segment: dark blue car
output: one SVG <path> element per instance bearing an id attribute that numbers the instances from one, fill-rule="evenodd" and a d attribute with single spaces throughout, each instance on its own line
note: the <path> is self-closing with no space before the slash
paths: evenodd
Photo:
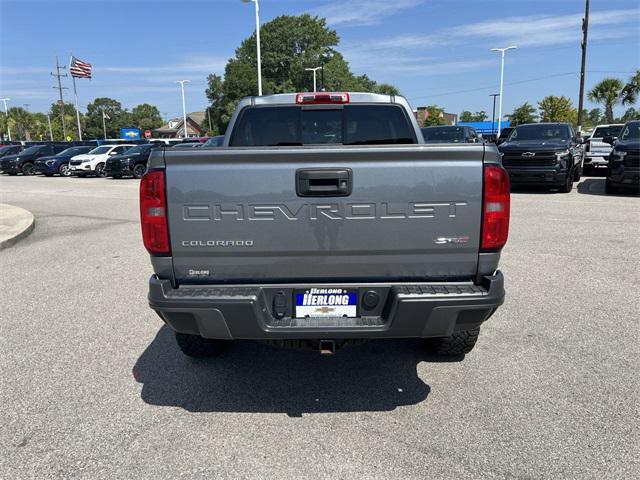
<path id="1" fill-rule="evenodd" d="M 69 162 L 72 157 L 86 153 L 96 147 L 92 146 L 75 146 L 66 149 L 56 155 L 42 157 L 35 161 L 35 171 L 43 174 L 46 176 L 51 176 L 58 173 L 61 176 L 69 176 Z"/>

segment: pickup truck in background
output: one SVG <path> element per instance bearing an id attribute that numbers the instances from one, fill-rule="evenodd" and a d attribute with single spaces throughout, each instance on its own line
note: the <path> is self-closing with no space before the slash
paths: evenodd
<path id="1" fill-rule="evenodd" d="M 609 156 L 612 150 L 612 146 L 603 140 L 608 137 L 618 137 L 618 136 L 624 124 L 611 124 L 609 125 L 598 125 L 594 130 L 590 137 L 585 141 L 585 151 L 584 166 L 588 169 L 595 167 L 607 167 Z"/>
<path id="2" fill-rule="evenodd" d="M 233 339 L 263 340 L 280 345 L 308 346 L 328 354 L 349 343 L 376 338 L 423 338 L 439 354 L 462 355 L 472 350 L 482 325 L 504 301 L 503 275 L 498 269 L 500 253 L 507 240 L 510 209 L 509 179 L 496 148 L 482 143 L 426 145 L 408 102 L 403 97 L 365 93 L 336 93 L 320 92 L 251 97 L 241 101 L 232 117 L 221 148 L 153 151 L 140 186 L 141 233 L 155 272 L 149 283 L 148 304 L 176 333 L 177 344 L 191 358 L 219 355 Z"/>

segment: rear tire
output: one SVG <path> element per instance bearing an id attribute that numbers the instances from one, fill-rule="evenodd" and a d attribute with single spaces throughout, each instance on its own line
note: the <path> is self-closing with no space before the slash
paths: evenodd
<path id="1" fill-rule="evenodd" d="M 472 351 L 478 339 L 480 332 L 480 327 L 473 329 L 454 332 L 451 336 L 447 337 L 437 338 L 428 340 L 428 344 L 431 350 L 438 355 L 451 356 L 458 356 L 466 354 Z"/>
<path id="2" fill-rule="evenodd" d="M 145 164 L 138 164 L 134 166 L 133 170 L 133 174 L 134 178 L 139 179 L 146 173 L 147 168 Z"/>
<path id="3" fill-rule="evenodd" d="M 573 187 L 573 176 L 570 172 L 566 174 L 565 183 L 558 190 L 562 193 L 570 193 Z"/>
<path id="4" fill-rule="evenodd" d="M 33 163 L 27 162 L 28 163 L 24 163 L 21 170 L 23 175 L 28 176 L 36 175 L 35 174 L 35 167 Z"/>
<path id="5" fill-rule="evenodd" d="M 176 332 L 175 335 L 177 343 L 182 353 L 192 358 L 209 358 L 218 356 L 225 352 L 229 346 L 230 342 L 231 341 L 214 339 L 207 339 L 197 335 L 185 334 Z"/>

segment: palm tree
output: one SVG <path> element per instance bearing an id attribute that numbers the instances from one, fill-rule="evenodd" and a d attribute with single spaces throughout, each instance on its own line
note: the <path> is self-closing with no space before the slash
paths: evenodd
<path id="1" fill-rule="evenodd" d="M 616 78 L 605 78 L 591 89 L 588 93 L 588 98 L 593 102 L 604 104 L 606 120 L 610 123 L 614 123 L 614 118 L 613 107 L 620 102 L 622 90 L 624 86 L 622 81 Z"/>
<path id="2" fill-rule="evenodd" d="M 31 140 L 30 133 L 31 119 L 30 113 L 22 107 L 11 107 L 8 112 L 9 120 L 9 124 L 13 133 L 14 131 L 16 139 Z"/>
<path id="3" fill-rule="evenodd" d="M 635 74 L 632 76 L 624 87 L 622 91 L 622 101 L 623 105 L 634 104 L 640 94 L 640 70 L 637 70 Z"/>

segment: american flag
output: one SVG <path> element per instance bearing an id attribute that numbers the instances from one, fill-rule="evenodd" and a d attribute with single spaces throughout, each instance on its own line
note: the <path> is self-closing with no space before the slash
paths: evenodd
<path id="1" fill-rule="evenodd" d="M 69 70 L 72 76 L 76 78 L 92 78 L 92 65 L 88 63 L 82 61 L 73 56 L 72 55 Z"/>

